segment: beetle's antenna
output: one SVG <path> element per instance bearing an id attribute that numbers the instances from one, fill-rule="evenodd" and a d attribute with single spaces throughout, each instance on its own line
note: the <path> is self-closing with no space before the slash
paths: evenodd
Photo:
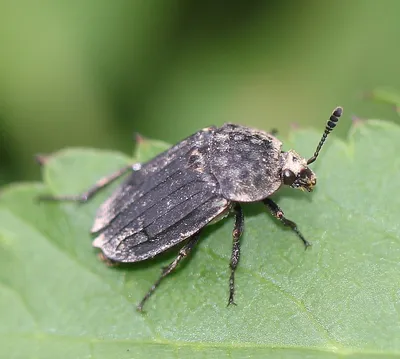
<path id="1" fill-rule="evenodd" d="M 316 160 L 323 145 L 327 137 L 337 124 L 337 123 L 342 115 L 343 111 L 343 107 L 337 107 L 333 112 L 330 117 L 326 125 L 325 130 L 320 141 L 314 154 L 309 160 L 308 158 L 307 165 L 308 165 L 312 163 Z"/>

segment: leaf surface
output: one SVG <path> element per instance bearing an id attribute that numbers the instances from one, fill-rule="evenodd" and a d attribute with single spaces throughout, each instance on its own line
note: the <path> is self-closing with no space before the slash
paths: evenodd
<path id="1" fill-rule="evenodd" d="M 208 228 L 193 255 L 177 272 L 165 280 L 148 303 L 144 315 L 135 311 L 136 305 L 158 276 L 162 266 L 174 259 L 175 250 L 153 260 L 111 269 L 98 260 L 89 232 L 97 208 L 118 183 L 106 189 L 87 204 L 61 203 L 39 203 L 34 199 L 42 193 L 63 194 L 79 194 L 101 177 L 131 162 L 129 157 L 119 153 L 85 149 L 67 149 L 52 156 L 43 169 L 44 183 L 15 184 L 2 189 L 0 197 L 0 355 L 9 358 L 136 358 L 205 358 L 266 358 L 339 358 L 345 355 L 351 358 L 387 358 L 400 356 L 400 237 L 398 185 L 400 181 L 400 126 L 380 121 L 357 122 L 345 143 L 332 135 L 318 161 L 312 165 L 318 176 L 318 187 L 310 194 L 287 188 L 273 196 L 289 218 L 296 221 L 303 234 L 314 244 L 307 252 L 293 233 L 285 229 L 265 212 L 260 204 L 245 205 L 246 229 L 242 241 L 242 256 L 236 276 L 236 306 L 227 307 L 229 267 L 233 219 L 229 218 Z M 308 157 L 321 136 L 315 131 L 297 131 L 285 144 Z M 135 161 L 146 161 L 168 145 L 143 140 L 137 149 Z"/>

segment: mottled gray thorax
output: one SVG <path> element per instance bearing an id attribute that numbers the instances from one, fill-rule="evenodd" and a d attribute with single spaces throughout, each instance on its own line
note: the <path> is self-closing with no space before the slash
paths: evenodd
<path id="1" fill-rule="evenodd" d="M 223 195 L 228 200 L 240 202 L 252 202 L 260 200 L 269 196 L 273 193 L 281 186 L 280 167 L 280 156 L 282 143 L 273 136 L 265 132 L 243 126 L 231 124 L 227 124 L 215 130 L 212 140 L 210 151 L 210 165 L 211 171 L 218 181 Z"/>

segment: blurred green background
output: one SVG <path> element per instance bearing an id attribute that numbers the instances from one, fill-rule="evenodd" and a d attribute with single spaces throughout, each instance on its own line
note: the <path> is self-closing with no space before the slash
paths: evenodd
<path id="1" fill-rule="evenodd" d="M 400 87 L 399 65 L 400 61 L 400 0 L 308 1 L 260 1 L 118 0 L 42 0 L 0 0 L 0 184 L 18 180 L 39 179 L 39 170 L 33 160 L 33 154 L 50 152 L 66 146 L 84 146 L 119 149 L 128 153 L 132 151 L 133 132 L 170 142 L 175 142 L 205 126 L 231 121 L 268 130 L 278 128 L 283 138 L 294 122 L 303 127 L 316 126 L 321 130 L 332 109 L 339 104 L 345 107 L 345 120 L 337 132 L 343 137 L 350 125 L 352 115 L 395 120 L 396 116 L 391 107 L 365 100 L 365 93 L 379 86 Z"/>

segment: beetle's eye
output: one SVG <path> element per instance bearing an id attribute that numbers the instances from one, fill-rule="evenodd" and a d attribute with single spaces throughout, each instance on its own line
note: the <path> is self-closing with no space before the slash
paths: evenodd
<path id="1" fill-rule="evenodd" d="M 296 180 L 296 176 L 291 170 L 287 169 L 283 171 L 283 181 L 285 185 L 292 185 L 295 180 Z"/>

